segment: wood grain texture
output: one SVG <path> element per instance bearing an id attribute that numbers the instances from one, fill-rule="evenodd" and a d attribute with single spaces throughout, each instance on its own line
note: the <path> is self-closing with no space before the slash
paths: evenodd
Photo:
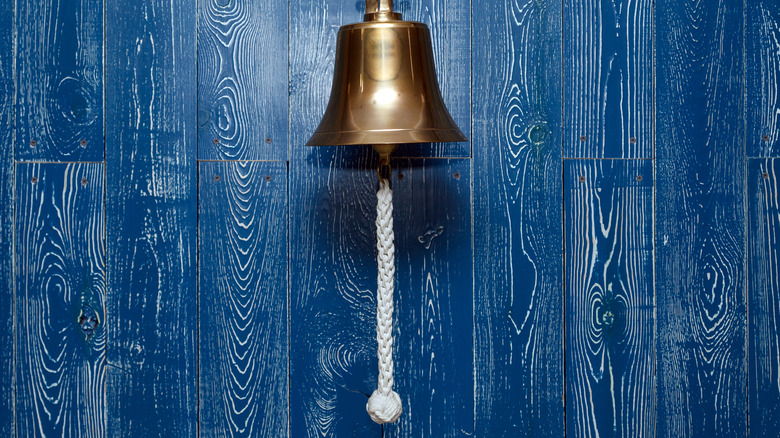
<path id="1" fill-rule="evenodd" d="M 340 26 L 362 21 L 365 6 L 364 1 L 320 0 L 303 0 L 290 3 L 289 34 L 292 38 L 289 50 L 290 127 L 292 132 L 310 125 L 300 125 L 300 120 L 314 120 L 313 126 L 300 135 L 313 133 L 325 111 L 330 93 L 333 75 L 337 32 Z M 402 13 L 404 19 L 422 21 L 429 25 L 438 80 L 444 101 L 455 121 L 467 136 L 470 119 L 470 0 L 423 0 L 414 2 L 394 2 L 397 11 Z M 469 157 L 471 153 L 470 142 L 458 143 L 446 143 L 401 145 L 393 156 L 400 157 Z M 297 144 L 290 132 L 290 158 L 294 157 L 293 149 L 307 142 L 307 137 Z M 296 102 L 296 98 L 306 103 Z"/>
<path id="2" fill-rule="evenodd" d="M 473 6 L 473 63 L 476 70 L 473 78 L 474 152 L 473 167 L 475 335 L 476 425 L 475 436 L 494 437 L 564 437 L 563 301 L 562 186 L 561 148 L 561 90 L 560 67 L 561 3 L 529 1 L 515 2 L 475 2 Z"/>
<path id="3" fill-rule="evenodd" d="M 563 0 L 563 61 L 562 65 L 563 83 L 564 153 L 566 157 L 610 158 L 653 158 L 653 0 Z"/>
<path id="4" fill-rule="evenodd" d="M 108 270 L 109 285 L 107 299 L 109 337 L 107 393 L 108 431 L 109 436 L 190 437 L 197 434 L 197 343 L 196 232 L 197 228 L 196 165 L 196 34 L 196 5 L 194 0 L 174 1 L 157 0 L 152 2 L 109 2 L 106 12 L 106 103 L 106 139 Z"/>
<path id="5" fill-rule="evenodd" d="M 747 241 L 747 286 L 749 326 L 748 363 L 749 431 L 752 438 L 767 438 L 776 437 L 780 426 L 780 261 L 780 247 L 778 243 L 780 233 L 780 159 L 762 160 L 754 159 L 747 162 L 747 200 L 748 204 Z"/>
<path id="6" fill-rule="evenodd" d="M 281 0 L 252 1 L 244 0 L 226 2 L 218 0 L 203 0 L 198 5 L 198 153 L 200 159 L 287 159 L 288 94 L 287 77 L 288 66 L 287 1 Z"/>
<path id="7" fill-rule="evenodd" d="M 755 157 L 768 157 L 780 155 L 780 3 L 773 0 L 750 0 L 746 2 L 746 25 L 745 40 L 746 73 L 747 119 L 746 123 L 747 143 L 747 155 Z"/>
<path id="8" fill-rule="evenodd" d="M 0 281 L 0 318 L 0 324 L 8 328 L 0 333 L 0 436 L 15 437 L 15 334 L 16 330 L 15 317 L 15 286 L 13 264 L 13 228 L 15 167 L 14 163 L 14 130 L 15 112 L 14 104 L 15 94 L 14 69 L 15 32 L 13 20 L 14 16 L 14 2 L 8 1 L 0 4 L 0 144 L 6 146 L 0 148 L 0 225 Z"/>
<path id="9" fill-rule="evenodd" d="M 70 161 L 104 161 L 103 132 L 103 0 L 16 0 L 16 23 L 17 33 L 16 56 L 16 156 L 17 160 Z"/>
<path id="10" fill-rule="evenodd" d="M 743 40 L 743 3 L 723 0 L 707 2 L 660 0 L 656 4 L 657 113 L 656 186 L 656 264 L 658 391 L 657 435 L 661 437 L 746 437 L 746 322 L 744 257 L 745 233 L 745 134 Z"/>
<path id="11" fill-rule="evenodd" d="M 105 318 L 105 249 L 103 215 L 104 171 L 102 164 L 51 164 L 18 164 L 16 182 L 15 259 L 17 300 L 15 317 L 19 326 L 17 346 L 17 436 L 105 437 L 105 367 L 106 341 Z"/>
<path id="12" fill-rule="evenodd" d="M 299 194 L 291 200 L 290 281 L 290 370 L 291 436 L 321 437 L 412 436 L 459 437 L 473 435 L 471 265 L 468 160 L 398 160 L 393 162 L 394 218 L 396 234 L 396 308 L 394 333 L 395 389 L 401 394 L 404 412 L 397 423 L 381 427 L 371 421 L 364 407 L 376 384 L 376 242 L 374 221 L 376 208 L 376 163 L 368 148 L 300 148 L 310 159 L 292 162 L 290 192 Z"/>
<path id="13" fill-rule="evenodd" d="M 288 425 L 287 270 L 287 164 L 282 162 L 201 162 L 199 168 L 199 262 L 200 318 L 199 367 L 200 437 L 286 437 Z"/>
<path id="14" fill-rule="evenodd" d="M 567 437 L 653 437 L 655 433 L 656 392 L 655 379 L 652 206 L 653 198 L 653 168 L 651 160 L 567 160 L 565 164 L 564 179 L 566 270 L 566 409 Z"/>

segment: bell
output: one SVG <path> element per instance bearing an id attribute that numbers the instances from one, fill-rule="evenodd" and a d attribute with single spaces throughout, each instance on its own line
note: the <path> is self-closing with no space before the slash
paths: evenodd
<path id="1" fill-rule="evenodd" d="M 451 117 L 442 99 L 436 76 L 428 27 L 423 23 L 401 20 L 401 14 L 392 11 L 392 0 L 366 0 L 366 13 L 363 22 L 342 26 L 338 33 L 333 84 L 327 109 L 317 129 L 307 143 L 308 146 L 371 144 L 380 153 L 391 151 L 398 143 L 448 142 L 468 141 Z"/>

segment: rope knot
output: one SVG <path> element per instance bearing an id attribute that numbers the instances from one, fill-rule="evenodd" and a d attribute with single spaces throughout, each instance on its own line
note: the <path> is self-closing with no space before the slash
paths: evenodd
<path id="1" fill-rule="evenodd" d="M 373 392 L 367 403 L 366 409 L 373 421 L 379 424 L 392 423 L 396 421 L 400 416 L 402 412 L 402 406 L 400 396 L 394 391 L 384 394 L 378 389 Z"/>

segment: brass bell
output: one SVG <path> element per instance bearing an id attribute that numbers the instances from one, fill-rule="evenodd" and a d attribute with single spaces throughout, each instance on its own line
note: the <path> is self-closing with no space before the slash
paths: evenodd
<path id="1" fill-rule="evenodd" d="M 392 0 L 366 0 L 366 12 L 363 22 L 342 26 L 338 33 L 333 84 L 327 109 L 317 129 L 307 143 L 308 146 L 341 145 L 371 145 L 385 157 L 398 143 L 459 142 L 468 140 L 454 122 L 443 102 L 436 77 L 429 29 L 424 23 L 401 20 L 401 15 L 393 11 Z"/>

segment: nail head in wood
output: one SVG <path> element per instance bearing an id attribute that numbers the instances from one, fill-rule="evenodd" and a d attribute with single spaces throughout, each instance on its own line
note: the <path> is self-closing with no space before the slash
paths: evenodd
<path id="1" fill-rule="evenodd" d="M 457 180 L 459 180 L 461 176 L 460 172 L 454 172 L 453 177 Z"/>
<path id="2" fill-rule="evenodd" d="M 579 176 L 579 181 L 582 183 L 586 181 L 586 180 L 585 176 L 581 176 L 583 175 Z"/>
<path id="3" fill-rule="evenodd" d="M 268 144 L 272 143 L 272 139 L 269 137 L 268 136 L 265 140 L 266 143 Z"/>
<path id="4" fill-rule="evenodd" d="M 768 179 L 768 173 L 764 172 L 762 174 L 763 179 Z"/>
<path id="5" fill-rule="evenodd" d="M 38 178 L 36 177 L 32 177 L 31 180 L 32 183 L 34 184 L 38 182 Z"/>
<path id="6" fill-rule="evenodd" d="M 216 175 L 215 177 L 214 175 L 214 181 L 219 182 L 221 179 L 220 175 Z"/>
<path id="7" fill-rule="evenodd" d="M 637 141 L 635 137 L 631 137 L 630 139 L 630 143 L 633 144 L 637 143 L 635 142 Z"/>
<path id="8" fill-rule="evenodd" d="M 404 174 L 399 172 L 397 175 L 397 178 L 400 180 L 404 179 Z"/>
<path id="9" fill-rule="evenodd" d="M 30 146 L 33 147 L 35 147 L 37 144 L 36 140 L 31 140 L 30 142 Z"/>
<path id="10" fill-rule="evenodd" d="M 766 142 L 767 141 L 769 140 L 769 136 L 765 134 L 765 135 L 762 136 L 762 140 Z"/>
<path id="11" fill-rule="evenodd" d="M 87 178 L 82 178 L 81 181 L 82 186 L 86 186 L 88 182 Z"/>
<path id="12" fill-rule="evenodd" d="M 637 181 L 642 181 L 643 179 L 642 175 L 637 175 L 636 178 Z"/>
<path id="13" fill-rule="evenodd" d="M 266 175 L 265 178 L 266 181 L 271 181 L 271 177 L 270 175 Z"/>
<path id="14" fill-rule="evenodd" d="M 587 141 L 586 140 L 586 136 L 585 135 L 581 135 L 580 137 L 580 141 L 583 142 Z"/>
<path id="15" fill-rule="evenodd" d="M 83 138 L 80 142 L 80 146 L 83 147 L 85 147 L 87 145 L 87 141 L 84 139 Z"/>
<path id="16" fill-rule="evenodd" d="M 220 143 L 220 140 L 218 138 L 214 138 L 216 139 L 213 139 L 213 142 L 215 145 Z"/>

